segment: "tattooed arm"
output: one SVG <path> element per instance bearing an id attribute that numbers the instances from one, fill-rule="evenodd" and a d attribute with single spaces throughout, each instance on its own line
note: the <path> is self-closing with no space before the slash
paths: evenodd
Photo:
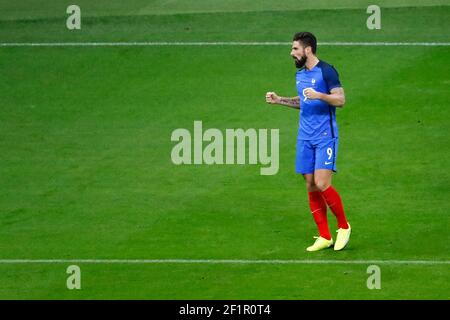
<path id="1" fill-rule="evenodd" d="M 271 92 L 267 92 L 266 95 L 266 102 L 272 104 L 278 104 L 290 107 L 296 109 L 300 109 L 300 100 L 299 96 L 293 97 L 281 97 L 276 94 L 277 93 Z"/>

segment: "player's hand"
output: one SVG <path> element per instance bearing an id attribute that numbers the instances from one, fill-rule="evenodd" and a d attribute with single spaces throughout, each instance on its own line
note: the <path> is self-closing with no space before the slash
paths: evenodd
<path id="1" fill-rule="evenodd" d="M 274 104 L 279 103 L 280 99 L 280 97 L 274 92 L 267 92 L 266 95 L 266 102 L 272 104 Z"/>
<path id="2" fill-rule="evenodd" d="M 304 96 L 309 99 L 313 100 L 316 99 L 320 99 L 322 93 L 318 92 L 312 88 L 306 88 L 303 92 Z"/>

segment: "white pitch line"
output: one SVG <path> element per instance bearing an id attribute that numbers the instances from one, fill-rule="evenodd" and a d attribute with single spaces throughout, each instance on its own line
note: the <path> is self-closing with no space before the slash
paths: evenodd
<path id="1" fill-rule="evenodd" d="M 249 260 L 217 259 L 0 259 L 0 264 L 66 264 L 70 263 L 87 264 L 239 264 L 243 265 L 252 264 L 275 264 L 273 265 L 289 264 L 293 265 L 298 264 L 315 264 L 346 265 L 351 264 L 356 265 L 379 264 L 404 265 L 450 265 L 450 260 L 278 260 Z"/>
<path id="2" fill-rule="evenodd" d="M 341 46 L 450 46 L 450 42 L 324 42 L 320 43 L 319 41 L 318 45 Z"/>
<path id="3" fill-rule="evenodd" d="M 104 47 L 127 46 L 289 46 L 291 42 L 22 42 L 24 43 L 17 42 L 13 43 L 1 42 L 0 47 Z M 331 46 L 450 46 L 450 42 L 319 42 L 318 45 Z"/>

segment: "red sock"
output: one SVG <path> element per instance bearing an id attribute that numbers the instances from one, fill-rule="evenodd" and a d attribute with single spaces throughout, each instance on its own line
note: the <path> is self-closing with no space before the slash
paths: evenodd
<path id="1" fill-rule="evenodd" d="M 319 231 L 320 236 L 328 240 L 332 239 L 329 230 L 327 220 L 327 214 L 326 212 L 327 208 L 326 204 L 319 191 L 314 192 L 308 192 L 310 208 Z"/>
<path id="2" fill-rule="evenodd" d="M 327 189 L 322 192 L 321 193 L 326 203 L 330 208 L 334 215 L 336 216 L 338 224 L 338 228 L 347 229 L 348 229 L 347 219 L 346 219 L 341 198 L 336 190 L 330 185 Z"/>

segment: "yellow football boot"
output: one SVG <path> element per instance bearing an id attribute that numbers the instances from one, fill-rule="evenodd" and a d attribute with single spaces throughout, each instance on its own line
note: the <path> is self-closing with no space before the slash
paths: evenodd
<path id="1" fill-rule="evenodd" d="M 313 245 L 308 247 L 306 250 L 310 252 L 317 251 L 324 249 L 330 248 L 333 244 L 333 239 L 328 240 L 322 237 L 314 237 L 316 240 Z"/>
<path id="2" fill-rule="evenodd" d="M 350 238 L 351 230 L 350 224 L 348 222 L 348 229 L 344 229 L 340 228 L 337 230 L 337 234 L 336 243 L 334 247 L 334 250 L 337 251 L 344 249 L 348 243 Z"/>

